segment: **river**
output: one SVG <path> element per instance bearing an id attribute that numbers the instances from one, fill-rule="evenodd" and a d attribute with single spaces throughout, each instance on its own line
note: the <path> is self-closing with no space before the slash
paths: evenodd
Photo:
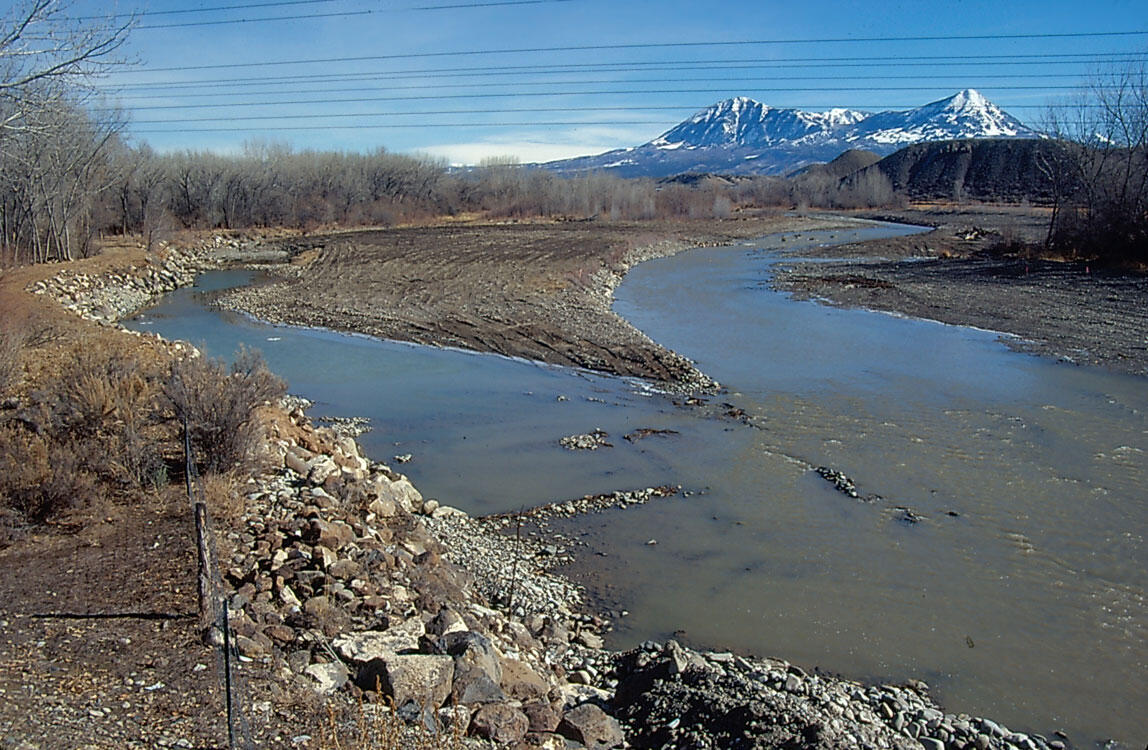
<path id="1" fill-rule="evenodd" d="M 360 440 L 376 460 L 410 452 L 414 459 L 400 467 L 425 493 L 474 513 L 501 511 L 598 492 L 675 482 L 699 494 L 577 520 L 565 527 L 602 555 L 586 555 L 571 574 L 596 586 L 601 600 L 629 610 L 612 638 L 618 648 L 675 633 L 692 644 L 770 655 L 858 678 L 881 680 L 925 679 L 949 710 L 989 716 L 1023 731 L 1065 731 L 1078 746 L 1109 739 L 1142 743 L 1148 694 L 1148 553 L 1144 544 L 1148 393 L 1143 380 L 1015 353 L 990 332 L 795 301 L 768 288 L 780 236 L 731 248 L 700 249 L 636 266 L 617 290 L 615 310 L 656 340 L 687 356 L 729 389 L 719 399 L 745 412 L 747 424 L 680 407 L 638 382 L 496 357 L 265 324 L 205 307 L 200 291 L 249 281 L 245 272 L 210 273 L 199 288 L 178 291 L 128 325 L 201 344 L 210 354 L 228 356 L 240 342 L 258 347 L 295 392 L 317 401 L 315 415 L 369 416 L 376 428 Z M 613 448 L 574 453 L 558 447 L 558 437 L 596 428 L 608 431 Z M 852 240 L 859 235 L 838 230 L 786 236 L 788 250 Z M 861 500 L 842 494 L 812 469 L 828 466 L 855 479 Z M 677 431 L 632 442 L 622 436 L 639 428 Z M 867 235 L 908 229 L 857 229 Z"/>

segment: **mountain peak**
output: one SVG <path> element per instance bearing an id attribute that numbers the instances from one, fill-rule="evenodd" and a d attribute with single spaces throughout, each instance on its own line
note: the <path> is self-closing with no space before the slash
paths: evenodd
<path id="1" fill-rule="evenodd" d="M 883 119 L 881 130 L 891 131 L 877 136 L 890 142 L 906 143 L 947 138 L 994 137 L 1037 137 L 1037 133 L 1006 113 L 975 89 L 966 88 L 951 96 L 905 112 L 886 112 L 876 116 Z"/>
<path id="2" fill-rule="evenodd" d="M 732 147 L 768 147 L 777 144 L 820 136 L 837 127 L 854 124 L 864 119 L 865 113 L 840 108 L 822 112 L 809 112 L 793 109 L 775 108 L 745 96 L 738 96 L 720 101 L 696 113 L 689 119 L 647 144 L 661 149 L 696 148 L 721 146 Z"/>
<path id="3" fill-rule="evenodd" d="M 1008 114 L 975 89 L 966 88 L 950 96 L 910 110 L 869 113 L 840 108 L 816 111 L 772 107 L 746 96 L 731 97 L 710 105 L 643 146 L 549 164 L 558 171 L 608 169 L 629 176 L 662 176 L 686 172 L 722 172 L 736 174 L 782 173 L 812 162 L 828 161 L 848 149 L 862 149 L 885 155 L 911 143 L 970 138 L 1038 138 L 1042 136 Z"/>
<path id="4" fill-rule="evenodd" d="M 955 94 L 947 100 L 956 108 L 964 108 L 968 107 L 981 108 L 988 106 L 995 107 L 992 103 L 975 89 L 968 88 L 960 91 Z"/>

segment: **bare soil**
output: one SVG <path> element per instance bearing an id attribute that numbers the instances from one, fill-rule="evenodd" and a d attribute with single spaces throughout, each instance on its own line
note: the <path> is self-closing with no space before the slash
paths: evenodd
<path id="1" fill-rule="evenodd" d="M 779 265 L 774 285 L 801 298 L 815 298 L 833 304 L 893 312 L 958 325 L 971 326 L 1013 335 L 1005 341 L 1016 349 L 1084 365 L 1100 366 L 1124 373 L 1148 376 L 1148 275 L 1132 270 L 1099 267 L 1089 263 L 1031 257 L 1016 250 L 1018 242 L 1039 243 L 1046 228 L 1046 214 L 1040 209 L 1021 207 L 929 205 L 870 217 L 937 227 L 931 233 L 820 249 L 819 256 L 835 262 L 792 262 Z"/>
<path id="2" fill-rule="evenodd" d="M 157 497 L 144 505 L 109 504 L 87 508 L 42 528 L 0 552 L 0 592 L 2 631 L 0 649 L 0 746 L 17 737 L 40 747 L 150 747 L 184 740 L 200 747 L 205 738 L 227 738 L 214 656 L 199 641 L 196 629 L 195 559 L 189 508 L 175 500 Z"/>
<path id="3" fill-rule="evenodd" d="M 223 304 L 274 322 L 322 327 L 426 344 L 457 347 L 654 380 L 687 387 L 709 384 L 689 361 L 654 342 L 610 310 L 610 292 L 635 262 L 702 245 L 724 244 L 772 232 L 834 226 L 833 219 L 769 216 L 718 221 L 623 223 L 574 222 L 560 223 L 460 224 L 330 234 L 286 242 L 291 264 L 269 267 L 285 281 L 243 290 L 225 299 Z"/>

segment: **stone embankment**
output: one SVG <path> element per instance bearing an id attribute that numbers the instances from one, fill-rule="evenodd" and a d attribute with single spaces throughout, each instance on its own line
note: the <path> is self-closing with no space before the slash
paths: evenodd
<path id="1" fill-rule="evenodd" d="M 602 648 L 610 623 L 582 610 L 582 590 L 552 570 L 570 557 L 558 538 L 519 538 L 512 516 L 478 519 L 422 496 L 406 477 L 365 457 L 352 437 L 314 425 L 297 403 L 267 408 L 264 469 L 253 472 L 232 496 L 233 506 L 216 506 L 218 555 L 229 614 L 241 656 L 265 669 L 283 692 L 299 691 L 352 707 L 358 699 L 393 706 L 398 716 L 421 731 L 466 734 L 500 746 L 520 748 L 907 748 L 934 750 L 1061 750 L 1064 741 L 1013 732 L 990 720 L 943 712 L 929 697 L 924 683 L 873 686 L 807 671 L 783 661 L 692 650 L 672 641 L 617 653 Z M 149 294 L 184 283 L 209 253 L 175 251 L 152 267 L 85 280 L 63 273 L 38 288 L 83 315 L 111 321 Z M 581 512 L 614 512 L 681 492 L 669 486 L 585 498 L 538 509 L 534 521 Z M 290 705 L 279 704 L 273 722 L 290 729 L 300 722 Z"/>
<path id="2" fill-rule="evenodd" d="M 157 252 L 149 254 L 143 265 L 131 265 L 101 273 L 78 272 L 67 268 L 53 276 L 30 284 L 27 291 L 37 294 L 47 294 L 62 306 L 86 319 L 107 324 L 116 322 L 138 311 L 160 296 L 181 287 L 192 284 L 200 271 L 218 265 L 229 253 L 233 254 L 247 245 L 237 240 L 216 236 L 210 240 L 188 247 L 161 244 Z"/>
<path id="3" fill-rule="evenodd" d="M 547 555 L 532 546 L 509 547 L 504 539 L 462 512 L 422 497 L 405 477 L 363 457 L 354 441 L 327 428 L 314 428 L 300 409 L 293 410 L 289 421 L 275 420 L 268 446 L 275 469 L 251 477 L 243 491 L 243 512 L 222 540 L 221 568 L 230 587 L 229 606 L 241 655 L 279 665 L 280 678 L 322 693 L 350 697 L 379 691 L 406 719 L 434 730 L 458 725 L 472 735 L 503 745 L 524 743 L 532 747 L 566 747 L 569 739 L 591 747 L 613 747 L 622 741 L 621 727 L 602 708 L 610 699 L 607 693 L 565 679 L 580 668 L 585 682 L 600 647 L 602 620 L 576 613 L 582 594 L 575 585 L 546 571 Z M 489 604 L 502 600 L 517 618 Z"/>
<path id="4" fill-rule="evenodd" d="M 245 517 L 227 540 L 236 546 L 227 578 L 236 588 L 232 600 L 242 649 L 255 659 L 284 654 L 283 678 L 299 680 L 324 693 L 381 689 L 407 719 L 428 726 L 463 721 L 470 734 L 517 747 L 880 748 L 1062 750 L 1065 741 L 1013 732 L 991 720 L 944 712 L 930 697 L 924 683 L 875 686 L 806 671 L 785 661 L 690 650 L 675 642 L 646 644 L 622 654 L 603 649 L 603 636 L 610 626 L 603 618 L 578 612 L 582 591 L 548 569 L 566 559 L 566 550 L 538 538 L 512 538 L 514 515 L 477 518 L 422 497 L 406 478 L 361 456 L 353 440 L 316 428 L 296 409 L 291 430 L 282 430 L 271 445 L 283 468 L 250 480 Z M 598 496 L 542 508 L 540 516 L 563 515 L 567 505 L 589 512 L 621 508 L 680 493 L 680 487 L 666 487 Z"/>

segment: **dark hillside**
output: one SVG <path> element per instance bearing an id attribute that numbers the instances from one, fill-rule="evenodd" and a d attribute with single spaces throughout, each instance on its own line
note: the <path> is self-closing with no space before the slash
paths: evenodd
<path id="1" fill-rule="evenodd" d="M 790 173 L 788 177 L 798 177 L 806 175 L 817 176 L 826 176 L 841 179 L 880 161 L 882 157 L 874 152 L 861 149 L 852 149 L 845 151 L 828 163 L 812 164 Z"/>
<path id="2" fill-rule="evenodd" d="M 910 145 L 853 174 L 848 180 L 857 180 L 874 170 L 879 171 L 890 179 L 895 190 L 913 199 L 960 199 L 1021 201 L 1026 199 L 1038 203 L 1052 202 L 1053 185 L 1040 168 L 1041 163 L 1051 163 L 1062 157 L 1063 146 L 1054 141 L 1034 139 L 968 139 Z"/>

